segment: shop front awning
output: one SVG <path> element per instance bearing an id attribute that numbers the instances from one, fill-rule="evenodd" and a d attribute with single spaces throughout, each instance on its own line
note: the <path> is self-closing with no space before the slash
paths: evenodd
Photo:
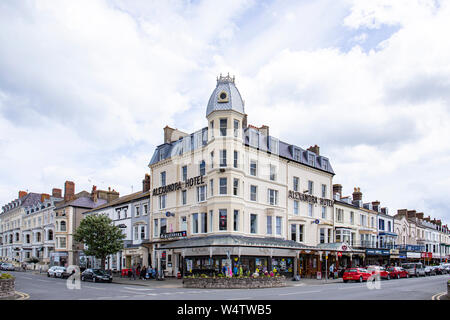
<path id="1" fill-rule="evenodd" d="M 379 235 L 382 236 L 389 236 L 396 237 L 399 236 L 395 233 L 389 232 L 379 232 Z"/>
<path id="2" fill-rule="evenodd" d="M 155 250 L 174 250 L 174 252 L 181 253 L 186 256 L 195 255 L 221 255 L 225 254 L 236 255 L 254 255 L 277 256 L 296 256 L 302 250 L 317 250 L 317 248 L 300 244 L 294 241 L 270 237 L 253 237 L 233 235 L 212 235 L 203 237 L 193 237 L 179 240 L 166 244 L 162 244 Z"/>

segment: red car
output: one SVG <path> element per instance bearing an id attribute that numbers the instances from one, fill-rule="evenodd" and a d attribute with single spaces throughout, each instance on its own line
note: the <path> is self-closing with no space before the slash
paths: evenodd
<path id="1" fill-rule="evenodd" d="M 376 266 L 368 266 L 367 269 L 367 271 L 371 273 L 373 275 L 378 275 L 383 279 L 390 280 L 391 278 L 390 274 L 384 267 Z"/>
<path id="2" fill-rule="evenodd" d="M 409 278 L 409 273 L 401 267 L 391 267 L 386 270 L 390 273 L 391 278 L 398 278 L 396 279 L 405 278 Z"/>
<path id="3" fill-rule="evenodd" d="M 346 269 L 343 275 L 343 279 L 344 283 L 348 282 L 349 280 L 352 281 L 358 281 L 360 282 L 367 281 L 372 274 L 365 269 L 363 268 L 348 268 L 350 269 Z"/>

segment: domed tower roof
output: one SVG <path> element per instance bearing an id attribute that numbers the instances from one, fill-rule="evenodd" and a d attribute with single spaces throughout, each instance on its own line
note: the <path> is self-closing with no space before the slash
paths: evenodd
<path id="1" fill-rule="evenodd" d="M 230 78 L 229 74 L 226 76 L 219 75 L 221 76 L 217 78 L 217 84 L 215 89 L 211 95 L 207 107 L 206 116 L 208 117 L 210 113 L 216 110 L 234 110 L 243 114 L 245 114 L 244 107 L 244 103 L 240 94 L 238 90 L 235 85 L 235 80 L 234 76 Z"/>

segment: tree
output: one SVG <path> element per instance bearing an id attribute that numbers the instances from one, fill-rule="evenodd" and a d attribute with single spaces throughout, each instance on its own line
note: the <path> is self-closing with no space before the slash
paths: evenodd
<path id="1" fill-rule="evenodd" d="M 83 219 L 73 235 L 75 241 L 83 243 L 88 247 L 84 251 L 86 255 L 95 257 L 101 260 L 102 269 L 104 269 L 106 259 L 108 255 L 114 254 L 123 249 L 123 241 L 126 236 L 118 226 L 113 225 L 112 220 L 108 217 L 104 215 L 89 215 L 84 219 Z"/>

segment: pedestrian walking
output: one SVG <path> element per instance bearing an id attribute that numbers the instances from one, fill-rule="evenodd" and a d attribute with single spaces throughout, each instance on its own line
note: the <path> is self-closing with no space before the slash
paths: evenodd
<path id="1" fill-rule="evenodd" d="M 236 264 L 233 269 L 233 275 L 236 276 L 237 276 L 238 272 L 238 269 Z"/>
<path id="2" fill-rule="evenodd" d="M 146 267 L 144 266 L 142 266 L 140 274 L 141 278 L 141 279 L 145 280 L 146 276 Z"/>
<path id="3" fill-rule="evenodd" d="M 136 268 L 134 264 L 132 267 L 132 272 L 133 280 L 136 280 Z"/>
<path id="4" fill-rule="evenodd" d="M 330 278 L 333 278 L 334 280 L 334 264 L 331 264 L 329 268 Z"/>

